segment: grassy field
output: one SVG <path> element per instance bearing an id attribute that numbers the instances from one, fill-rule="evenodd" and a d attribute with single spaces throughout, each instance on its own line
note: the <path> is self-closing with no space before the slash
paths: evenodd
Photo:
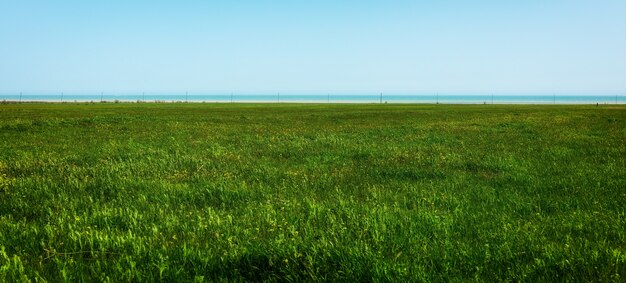
<path id="1" fill-rule="evenodd" d="M 212 281 L 216 280 L 335 281 L 626 281 L 626 106 L 391 105 L 177 104 L 98 103 L 94 104 L 0 104 L 0 281 L 36 280 L 59 281 Z"/>

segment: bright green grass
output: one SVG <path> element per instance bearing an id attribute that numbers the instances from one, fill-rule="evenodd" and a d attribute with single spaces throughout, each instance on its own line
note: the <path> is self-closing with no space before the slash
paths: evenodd
<path id="1" fill-rule="evenodd" d="M 272 280 L 355 281 L 386 280 L 409 281 L 626 281 L 626 110 L 625 106 L 371 105 L 135 104 L 0 104 L 0 282 L 27 279 L 55 281 L 155 281 Z"/>

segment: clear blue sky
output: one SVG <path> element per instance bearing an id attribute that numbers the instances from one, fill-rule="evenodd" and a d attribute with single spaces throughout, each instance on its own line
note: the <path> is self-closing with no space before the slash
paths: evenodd
<path id="1" fill-rule="evenodd" d="M 193 1 L 64 1 L 0 0 L 0 91 L 275 91 L 414 91 L 419 92 L 436 91 L 567 92 L 621 92 L 626 90 L 626 0 L 610 0 L 444 1 Z"/>

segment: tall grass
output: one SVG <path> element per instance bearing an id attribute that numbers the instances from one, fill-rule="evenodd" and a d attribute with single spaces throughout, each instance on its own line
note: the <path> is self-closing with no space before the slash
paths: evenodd
<path id="1" fill-rule="evenodd" d="M 623 281 L 626 274 L 626 109 L 622 106 L 386 105 L 104 104 L 22 104 L 0 105 L 0 281 L 212 281 L 217 280 L 330 281 Z"/>

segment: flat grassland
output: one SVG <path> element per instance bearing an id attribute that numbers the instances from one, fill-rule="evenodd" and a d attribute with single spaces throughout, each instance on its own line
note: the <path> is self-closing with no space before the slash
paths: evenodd
<path id="1" fill-rule="evenodd" d="M 92 104 L 0 104 L 0 282 L 36 279 L 59 281 L 210 281 L 214 280 L 337 281 L 393 280 L 398 281 L 626 281 L 626 106 L 432 105 L 172 104 L 98 103 Z"/>

